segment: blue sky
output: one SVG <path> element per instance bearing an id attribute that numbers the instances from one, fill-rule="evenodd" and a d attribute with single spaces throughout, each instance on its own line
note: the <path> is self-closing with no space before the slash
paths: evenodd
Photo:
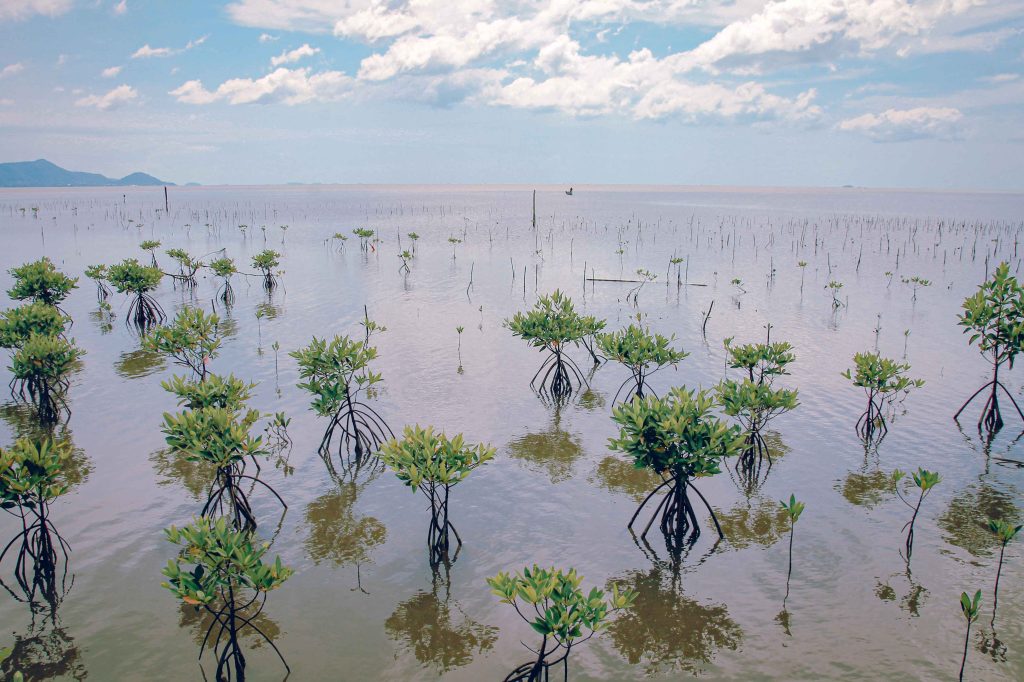
<path id="1" fill-rule="evenodd" d="M 139 169 L 175 182 L 251 184 L 290 182 L 401 183 L 596 183 L 922 187 L 1024 191 L 1024 0 L 236 0 L 229 2 L 118 0 L 0 0 L 0 161 L 47 158 L 65 167 L 120 176 Z"/>

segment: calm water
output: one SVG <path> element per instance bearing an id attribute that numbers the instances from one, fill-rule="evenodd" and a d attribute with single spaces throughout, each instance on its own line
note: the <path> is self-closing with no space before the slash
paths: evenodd
<path id="1" fill-rule="evenodd" d="M 952 679 L 958 671 L 964 636 L 958 594 L 983 588 L 985 601 L 967 663 L 971 679 L 1024 679 L 1024 543 L 1008 547 L 996 623 L 1003 650 L 987 646 L 996 554 L 983 522 L 987 515 L 1021 519 L 1024 443 L 1016 416 L 990 445 L 984 445 L 969 417 L 960 431 L 950 415 L 988 376 L 988 366 L 955 325 L 959 305 L 1001 258 L 1019 269 L 1024 196 L 847 190 L 797 191 L 578 188 L 573 198 L 552 187 L 537 192 L 538 228 L 531 231 L 529 188 L 324 187 L 172 188 L 166 216 L 161 189 L 0 190 L 0 288 L 9 288 L 8 268 L 47 254 L 66 272 L 80 276 L 86 265 L 137 256 L 143 238 L 202 255 L 222 248 L 241 265 L 264 247 L 283 252 L 284 283 L 269 300 L 256 279 L 236 278 L 227 339 L 213 369 L 260 382 L 252 406 L 292 416 L 292 475 L 265 465 L 264 474 L 290 505 L 279 528 L 273 501 L 256 497 L 261 533 L 297 573 L 269 598 L 262 625 L 285 655 L 296 679 L 498 679 L 530 657 L 531 629 L 489 593 L 484 578 L 534 562 L 578 567 L 586 586 L 618 581 L 639 590 L 638 603 L 607 631 L 572 653 L 571 680 L 674 679 L 691 674 L 716 679 Z M 5 594 L 0 601 L 0 648 L 12 646 L 31 679 L 203 679 L 197 659 L 202 622 L 161 587 L 161 569 L 174 553 L 161 531 L 198 513 L 205 480 L 164 450 L 160 416 L 175 403 L 159 385 L 175 368 L 140 351 L 138 337 L 125 326 L 126 297 L 111 297 L 117 317 L 109 328 L 97 320 L 94 287 L 84 277 L 64 306 L 75 320 L 72 334 L 88 354 L 73 381 L 68 434 L 78 449 L 83 481 L 53 507 L 52 520 L 71 544 L 74 582 L 51 622 Z M 799 359 L 780 384 L 800 389 L 800 407 L 775 421 L 770 439 L 779 457 L 761 489 L 746 495 L 726 473 L 700 484 L 721 517 L 729 539 L 715 547 L 710 532 L 677 564 L 638 548 L 625 525 L 649 483 L 609 450 L 611 400 L 626 371 L 606 364 L 592 377 L 593 394 L 560 409 L 546 407 L 527 385 L 542 358 L 502 327 L 502 320 L 557 287 L 614 329 L 641 311 L 655 331 L 675 335 L 691 356 L 653 379 L 656 388 L 710 386 L 726 376 L 722 339 L 761 340 L 770 322 L 773 339 L 792 341 Z M 452 514 L 466 545 L 448 574 L 432 575 L 425 544 L 429 515 L 422 500 L 388 473 L 343 484 L 332 479 L 315 451 L 326 425 L 311 412 L 289 352 L 324 334 L 360 334 L 364 306 L 388 330 L 376 338 L 385 384 L 374 404 L 397 432 L 403 424 L 430 424 L 498 447 L 499 457 L 453 491 Z M 863 395 L 840 376 L 856 351 L 877 345 L 888 356 L 907 359 L 927 385 L 908 399 L 877 452 L 866 452 L 853 430 Z M 923 504 L 910 572 L 899 553 L 908 511 L 885 487 L 891 469 L 938 469 L 944 479 Z M 785 591 L 787 539 L 776 501 L 793 492 L 808 504 L 796 530 L 788 631 L 777 620 Z M 641 267 L 660 274 L 640 292 L 638 309 L 624 300 L 629 285 L 599 282 L 584 287 L 584 269 L 600 278 L 628 277 Z M 267 646 L 256 646 L 247 655 L 252 679 L 281 680 L 285 672 Z M 356 227 L 375 228 L 383 241 L 364 254 L 353 237 L 342 250 L 328 238 Z M 0 410 L 0 443 L 25 429 L 25 411 L 10 403 Z M 398 235 L 420 233 L 411 275 L 399 275 Z M 169 313 L 190 299 L 167 281 L 156 296 Z M 671 255 L 685 256 L 685 287 L 664 284 Z M 195 291 L 195 302 L 208 308 L 218 284 L 206 277 Z M 825 283 L 839 279 L 847 306 L 834 313 Z M 931 279 L 914 300 L 901 275 Z M 702 312 L 714 301 L 706 342 L 701 335 Z M 1018 368 L 1007 379 L 1018 396 L 1024 376 Z M 0 538 L 15 534 L 14 523 L 3 517 Z M 729 283 L 742 278 L 745 295 Z"/>

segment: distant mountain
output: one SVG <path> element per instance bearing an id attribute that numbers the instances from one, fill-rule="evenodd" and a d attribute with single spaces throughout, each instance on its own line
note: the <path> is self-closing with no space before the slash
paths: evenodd
<path id="1" fill-rule="evenodd" d="M 87 187 L 110 186 L 151 186 L 174 185 L 137 171 L 118 180 L 94 173 L 69 171 L 46 160 L 41 159 L 36 161 L 24 162 L 0 163 L 0 187 Z"/>

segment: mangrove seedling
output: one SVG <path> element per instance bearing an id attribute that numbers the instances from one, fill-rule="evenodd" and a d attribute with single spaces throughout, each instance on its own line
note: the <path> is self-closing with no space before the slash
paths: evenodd
<path id="1" fill-rule="evenodd" d="M 453 237 L 449 237 L 448 242 L 452 245 L 452 249 L 453 261 L 456 257 L 456 247 L 463 242 L 461 239 Z"/>
<path id="2" fill-rule="evenodd" d="M 208 373 L 208 365 L 218 354 L 221 342 L 219 326 L 220 318 L 215 314 L 206 314 L 201 308 L 186 306 L 179 310 L 171 324 L 155 326 L 144 337 L 142 343 L 144 349 L 171 357 L 176 364 L 189 368 L 201 382 L 205 380 Z"/>
<path id="3" fill-rule="evenodd" d="M 0 448 L 0 509 L 20 519 L 21 531 L 0 551 L 0 565 L 12 547 L 18 546 L 14 575 L 18 586 L 29 602 L 34 602 L 37 594 L 50 604 L 55 605 L 66 579 L 69 546 L 56 530 L 49 518 L 50 505 L 70 488 L 66 478 L 66 467 L 71 457 L 72 447 L 70 441 L 56 441 L 49 438 L 38 440 L 22 438 L 9 448 Z M 58 589 L 58 573 L 61 577 Z"/>
<path id="4" fill-rule="evenodd" d="M 272 493 L 286 510 L 288 506 L 272 487 L 257 477 L 246 473 L 246 458 L 252 458 L 259 470 L 258 459 L 268 453 L 262 446 L 262 436 L 252 437 L 248 431 L 260 417 L 259 412 L 250 409 L 244 412 L 230 408 L 209 407 L 201 409 L 187 410 L 175 415 L 165 413 L 163 430 L 168 445 L 185 455 L 187 461 L 208 463 L 217 469 L 215 478 L 200 516 L 219 517 L 229 516 L 234 527 L 240 530 L 254 531 L 257 525 L 243 482 L 250 481 L 252 486 L 261 485 Z"/>
<path id="5" fill-rule="evenodd" d="M 85 270 L 85 276 L 90 279 L 96 282 L 97 290 L 97 300 L 101 302 L 106 300 L 109 296 L 111 292 L 105 281 L 107 278 L 107 266 L 102 264 L 87 266 Z"/>
<path id="6" fill-rule="evenodd" d="M 428 546 L 431 566 L 456 560 L 463 541 L 449 518 L 449 499 L 451 488 L 467 478 L 473 470 L 495 458 L 495 449 L 483 444 L 466 444 L 461 433 L 450 439 L 443 433 L 435 434 L 432 427 L 421 428 L 417 425 L 413 427 L 406 426 L 401 439 L 391 439 L 382 445 L 379 455 L 383 463 L 394 472 L 397 478 L 414 491 L 420 490 L 430 501 L 431 519 L 428 535 Z M 454 534 L 456 543 L 454 554 L 449 554 L 451 545 L 449 531 Z"/>
<path id="7" fill-rule="evenodd" d="M 624 329 L 618 331 L 598 334 L 596 338 L 597 346 L 606 357 L 620 363 L 630 371 L 631 376 L 622 383 L 613 399 L 613 403 L 617 401 L 623 390 L 629 385 L 630 389 L 623 399 L 628 402 L 635 396 L 643 398 L 646 392 L 655 393 L 646 385 L 651 375 L 668 366 L 676 367 L 689 354 L 681 349 L 676 349 L 672 345 L 676 337 L 666 337 L 660 334 L 652 333 L 648 327 L 637 324 L 631 324 Z"/>
<path id="8" fill-rule="evenodd" d="M 68 322 L 68 318 L 55 307 L 41 302 L 33 302 L 0 312 L 0 348 L 15 349 L 21 347 L 34 334 L 45 336 L 62 336 L 65 330 L 65 326 Z"/>
<path id="9" fill-rule="evenodd" d="M 691 489 L 706 506 L 720 537 L 724 537 L 716 515 L 708 502 L 692 483 L 692 479 L 720 473 L 722 460 L 740 454 L 744 447 L 744 438 L 739 426 L 731 426 L 711 413 L 715 402 L 710 392 L 675 388 L 664 398 L 647 396 L 613 408 L 612 418 L 620 428 L 619 438 L 609 439 L 610 447 L 631 457 L 636 468 L 649 468 L 664 479 L 641 503 L 628 524 L 630 530 L 646 504 L 663 489 L 668 489 L 639 537 L 643 540 L 656 518 L 671 550 L 680 549 L 688 533 L 694 541 L 701 531 L 690 495 Z"/>
<path id="10" fill-rule="evenodd" d="M 223 282 L 219 290 L 219 298 L 227 306 L 233 305 L 235 298 L 234 292 L 230 280 L 231 276 L 238 272 L 233 260 L 227 257 L 222 257 L 210 262 L 209 266 L 216 276 L 222 278 Z"/>
<path id="11" fill-rule="evenodd" d="M 374 231 L 366 228 L 357 228 L 353 230 L 353 234 L 360 239 L 360 247 L 362 251 L 367 251 L 370 239 L 374 238 Z"/>
<path id="12" fill-rule="evenodd" d="M 535 565 L 511 575 L 503 571 L 487 581 L 493 593 L 502 602 L 513 606 L 522 619 L 530 625 L 542 638 L 539 648 L 530 650 L 536 655 L 536 659 L 518 667 L 505 677 L 504 682 L 539 682 L 549 679 L 549 670 L 560 662 L 565 666 L 565 678 L 568 679 L 567 661 L 573 647 L 585 642 L 608 625 L 612 614 L 633 604 L 637 596 L 636 592 L 613 583 L 609 594 L 595 587 L 587 594 L 580 588 L 583 578 L 573 569 L 542 568 Z"/>
<path id="13" fill-rule="evenodd" d="M 199 659 L 207 648 L 211 648 L 217 660 L 215 680 L 245 680 L 245 661 L 239 638 L 246 628 L 253 630 L 273 649 L 289 673 L 289 668 L 281 653 L 268 635 L 256 625 L 256 618 L 262 612 L 269 592 L 281 586 L 294 573 L 277 558 L 265 564 L 264 557 L 269 549 L 269 543 L 261 543 L 250 533 L 232 528 L 222 519 L 197 518 L 190 524 L 179 529 L 173 526 L 165 530 L 167 540 L 181 548 L 178 554 L 162 571 L 167 580 L 161 584 L 184 603 L 204 610 L 214 618 L 204 636 Z"/>
<path id="14" fill-rule="evenodd" d="M 629 302 L 631 298 L 635 308 L 638 304 L 638 296 L 642 289 L 647 283 L 652 282 L 657 278 L 656 274 L 642 268 L 636 270 L 636 274 L 640 279 L 640 283 L 635 287 L 629 290 L 626 296 L 626 301 Z"/>
<path id="15" fill-rule="evenodd" d="M 780 505 L 790 522 L 790 536 L 788 556 L 788 566 L 786 587 L 786 591 L 783 604 L 783 610 L 785 610 L 785 604 L 789 594 L 792 569 L 793 543 L 793 539 L 795 532 L 795 525 L 805 508 L 805 504 L 796 500 L 795 495 L 791 494 L 789 501 L 781 500 Z"/>
<path id="16" fill-rule="evenodd" d="M 763 434 L 769 422 L 799 406 L 797 390 L 774 388 L 770 382 L 762 383 L 745 378 L 740 381 L 724 380 L 716 388 L 716 397 L 724 412 L 739 421 L 745 433 L 745 446 L 737 462 L 737 469 L 750 483 L 759 480 L 762 463 L 767 460 L 768 470 L 772 465 L 772 458 Z"/>
<path id="17" fill-rule="evenodd" d="M 978 424 L 979 430 L 983 427 L 991 434 L 999 430 L 1003 424 L 997 394 L 998 389 L 1002 389 L 1024 421 L 1024 414 L 1012 395 L 999 379 L 999 372 L 1002 365 L 1007 363 L 1011 370 L 1016 355 L 1024 349 L 1024 289 L 1010 273 L 1008 263 L 1003 262 L 996 269 L 991 279 L 983 283 L 975 294 L 966 298 L 962 305 L 964 312 L 959 318 L 959 323 L 970 336 L 969 344 L 977 344 L 980 351 L 992 364 L 992 379 L 973 394 L 960 408 L 953 417 L 955 421 L 968 405 L 982 392 L 991 388 L 982 410 Z"/>
<path id="18" fill-rule="evenodd" d="M 46 257 L 8 270 L 14 280 L 14 284 L 7 294 L 14 300 L 28 300 L 35 301 L 58 307 L 73 289 L 77 288 L 77 278 L 71 278 L 57 270 L 53 263 Z"/>
<path id="19" fill-rule="evenodd" d="M 416 243 L 420 237 L 416 232 L 407 232 L 407 237 L 411 240 L 412 244 L 412 253 L 415 254 L 416 250 Z"/>
<path id="20" fill-rule="evenodd" d="M 960 607 L 967 622 L 967 625 L 963 655 L 959 675 L 959 681 L 963 680 L 969 645 L 971 625 L 976 621 L 979 615 L 981 602 L 981 590 L 977 590 L 972 600 L 966 592 L 962 592 L 960 599 Z"/>
<path id="21" fill-rule="evenodd" d="M 897 399 L 902 400 L 911 390 L 924 386 L 924 380 L 909 378 L 906 374 L 910 369 L 910 365 L 882 357 L 878 352 L 855 353 L 854 360 L 855 367 L 842 373 L 843 377 L 852 381 L 854 386 L 863 387 L 867 400 L 866 409 L 856 423 L 855 430 L 866 443 L 881 441 L 887 432 L 885 413 Z"/>
<path id="22" fill-rule="evenodd" d="M 914 528 L 923 500 L 942 479 L 937 472 L 931 472 L 920 468 L 912 476 L 913 483 L 919 490 L 918 500 L 914 504 L 906 498 L 900 482 L 906 477 L 906 473 L 898 469 L 894 470 L 892 474 L 893 488 L 899 499 L 913 511 L 912 517 L 902 528 L 907 531 L 905 544 L 906 552 L 906 559 L 909 565 L 912 551 L 914 536 Z"/>
<path id="23" fill-rule="evenodd" d="M 839 294 L 843 286 L 843 283 L 832 279 L 825 287 L 828 290 L 832 297 L 832 306 L 835 311 L 844 305 L 839 298 Z"/>
<path id="24" fill-rule="evenodd" d="M 71 341 L 61 336 L 33 334 L 12 354 L 10 370 L 12 374 L 10 386 L 12 396 L 35 404 L 42 422 L 52 422 L 58 420 L 62 412 L 69 412 L 65 397 L 70 384 L 69 375 L 84 352 Z"/>
<path id="25" fill-rule="evenodd" d="M 793 347 L 789 342 L 770 342 L 770 328 L 769 337 L 765 343 L 755 343 L 739 345 L 733 345 L 733 337 L 727 337 L 723 344 L 729 356 L 727 360 L 730 368 L 739 369 L 745 372 L 750 381 L 760 384 L 771 384 L 777 376 L 788 375 L 787 366 L 796 360 L 795 355 L 792 351 Z"/>
<path id="26" fill-rule="evenodd" d="M 1020 532 L 1024 525 L 1018 525 L 1014 526 L 1004 520 L 990 519 L 988 524 L 989 530 L 993 533 L 1000 544 L 1000 551 L 994 588 L 993 593 L 993 613 L 991 623 L 994 629 L 995 618 L 998 600 L 998 594 L 999 584 L 1004 557 L 1005 548 L 1010 541 Z"/>
<path id="27" fill-rule="evenodd" d="M 130 258 L 108 267 L 108 280 L 119 293 L 127 294 L 133 297 L 126 318 L 126 323 L 134 323 L 137 328 L 143 332 L 155 324 L 161 324 L 166 320 L 166 316 L 161 306 L 152 296 L 150 292 L 154 291 L 161 281 L 163 274 L 158 268 L 141 265 L 135 258 Z"/>
<path id="28" fill-rule="evenodd" d="M 931 281 L 917 276 L 913 276 L 911 277 L 902 277 L 901 280 L 902 283 L 911 287 L 913 293 L 912 296 L 912 300 L 916 301 L 918 290 L 931 285 Z"/>
<path id="29" fill-rule="evenodd" d="M 151 267 L 159 267 L 156 259 L 155 252 L 161 245 L 161 242 L 156 240 L 145 240 L 139 244 L 140 249 L 150 252 L 151 258 Z"/>
<path id="30" fill-rule="evenodd" d="M 548 355 L 531 381 L 529 385 L 543 397 L 550 397 L 557 403 L 565 402 L 581 385 L 589 385 L 579 367 L 565 352 L 566 343 L 580 344 L 588 334 L 593 333 L 594 326 L 587 321 L 593 318 L 585 318 L 576 312 L 570 298 L 557 289 L 552 295 L 541 296 L 531 311 L 517 313 L 510 319 L 505 319 L 504 324 L 512 333 Z"/>
<path id="31" fill-rule="evenodd" d="M 407 250 L 403 250 L 398 256 L 401 261 L 401 264 L 398 272 L 407 274 L 411 272 L 409 265 L 409 261 L 414 257 L 411 252 Z"/>
<path id="32" fill-rule="evenodd" d="M 280 265 L 280 254 L 276 251 L 267 249 L 257 254 L 252 257 L 252 266 L 261 272 L 263 277 L 263 286 L 268 292 L 272 291 L 277 285 L 277 280 L 273 270 Z"/>
<path id="33" fill-rule="evenodd" d="M 201 261 L 193 258 L 185 251 L 181 249 L 167 249 L 166 254 L 179 265 L 179 273 L 171 276 L 175 281 L 189 287 L 193 287 L 197 285 L 196 275 L 198 271 L 203 265 Z"/>
<path id="34" fill-rule="evenodd" d="M 332 440 L 336 431 L 340 433 L 338 441 L 338 454 L 353 452 L 357 464 L 361 464 L 364 458 L 372 456 L 389 437 L 393 438 L 394 434 L 380 415 L 362 399 L 362 395 L 382 380 L 382 375 L 371 370 L 368 365 L 377 357 L 377 350 L 363 341 L 356 341 L 347 336 L 335 336 L 330 342 L 314 337 L 309 345 L 290 354 L 298 362 L 300 378 L 305 380 L 297 385 L 315 396 L 311 405 L 318 415 L 329 418 L 330 422 L 319 447 L 320 454 L 332 469 L 330 454 Z"/>
<path id="35" fill-rule="evenodd" d="M 801 294 L 803 293 L 804 283 L 804 278 L 808 262 L 801 260 L 797 264 L 801 271 L 800 290 Z"/>
<path id="36" fill-rule="evenodd" d="M 178 406 L 191 410 L 199 410 L 207 408 L 222 408 L 240 412 L 251 397 L 255 384 L 237 378 L 232 374 L 226 377 L 210 373 L 204 381 L 198 381 L 178 375 L 160 383 L 163 388 L 178 397 Z"/>

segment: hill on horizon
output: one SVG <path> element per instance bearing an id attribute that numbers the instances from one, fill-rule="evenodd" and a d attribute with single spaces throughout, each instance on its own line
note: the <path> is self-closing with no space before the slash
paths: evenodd
<path id="1" fill-rule="evenodd" d="M 148 186 L 175 185 L 144 173 L 136 172 L 119 179 L 112 178 L 96 173 L 69 171 L 43 158 L 35 161 L 0 163 L 0 187 L 89 187 L 112 186 Z"/>

